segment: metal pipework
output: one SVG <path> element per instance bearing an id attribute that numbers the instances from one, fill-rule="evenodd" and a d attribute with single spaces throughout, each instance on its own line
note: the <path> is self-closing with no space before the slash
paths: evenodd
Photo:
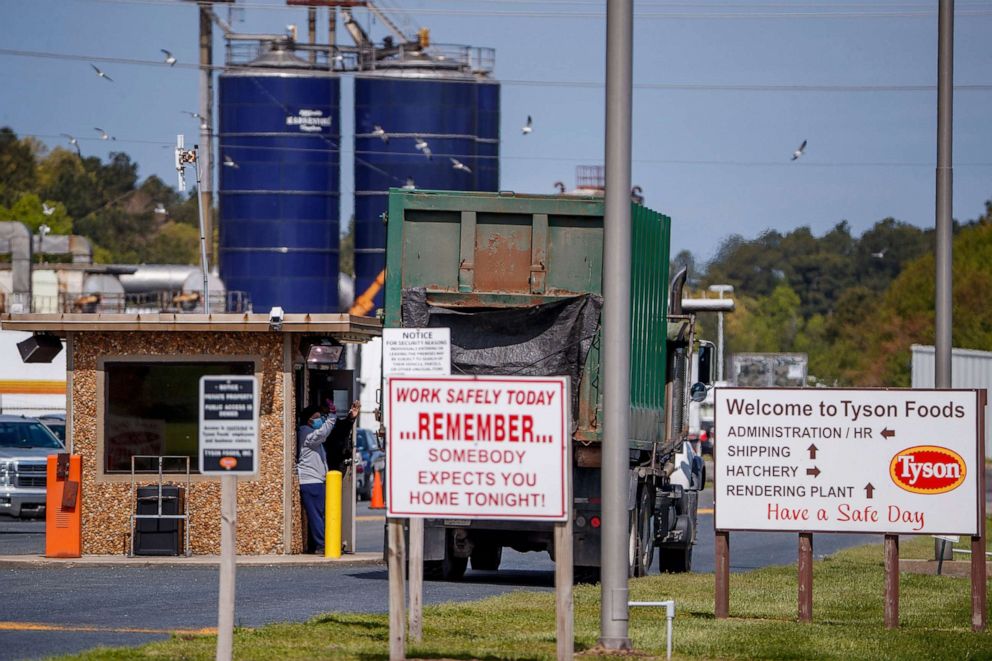
<path id="1" fill-rule="evenodd" d="M 606 179 L 604 233 L 603 292 L 604 296 L 602 353 L 604 370 L 604 426 L 601 479 L 602 514 L 601 547 L 601 626 L 600 645 L 609 650 L 631 649 L 628 633 L 628 523 L 627 502 L 630 411 L 630 294 L 631 216 L 632 56 L 633 4 L 631 0 L 612 0 L 607 3 L 606 104 L 605 151 Z"/>
<path id="2" fill-rule="evenodd" d="M 732 299 L 687 299 L 683 298 L 681 302 L 683 312 L 687 313 L 702 312 L 729 312 L 735 310 L 735 301 Z"/>
<path id="3" fill-rule="evenodd" d="M 12 294 L 26 294 L 28 302 L 31 300 L 32 286 L 32 236 L 30 230 L 22 223 L 14 221 L 0 222 L 0 250 L 11 253 L 12 271 Z"/>

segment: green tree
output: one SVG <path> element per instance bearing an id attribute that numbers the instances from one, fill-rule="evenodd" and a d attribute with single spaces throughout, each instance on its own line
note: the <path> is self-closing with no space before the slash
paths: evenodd
<path id="1" fill-rule="evenodd" d="M 33 233 L 37 233 L 42 225 L 47 225 L 53 234 L 71 234 L 73 223 L 63 204 L 50 200 L 45 202 L 52 210 L 51 214 L 45 215 L 43 204 L 35 193 L 26 193 L 19 196 L 16 202 L 9 208 L 0 206 L 0 220 L 23 222 Z"/>
<path id="2" fill-rule="evenodd" d="M 8 127 L 2 127 L 0 131 L 0 205 L 9 206 L 15 203 L 19 196 L 25 193 L 36 192 L 37 180 L 37 165 L 35 155 L 31 142 L 24 140 L 19 140 L 14 132 Z"/>
<path id="3" fill-rule="evenodd" d="M 198 230 L 185 224 L 169 221 L 162 227 L 148 244 L 142 255 L 142 261 L 150 263 L 199 265 L 199 234 Z"/>

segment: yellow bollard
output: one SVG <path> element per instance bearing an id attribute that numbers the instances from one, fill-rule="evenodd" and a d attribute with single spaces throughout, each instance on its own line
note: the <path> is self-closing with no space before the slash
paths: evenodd
<path id="1" fill-rule="evenodd" d="M 328 471 L 326 478 L 325 509 L 325 547 L 324 558 L 340 558 L 342 554 L 341 534 L 342 530 L 342 473 L 338 471 Z"/>

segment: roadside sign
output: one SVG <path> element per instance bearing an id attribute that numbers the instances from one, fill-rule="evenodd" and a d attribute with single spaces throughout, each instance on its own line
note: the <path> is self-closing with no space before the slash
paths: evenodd
<path id="1" fill-rule="evenodd" d="M 981 458 L 979 392 L 972 390 L 768 389 L 716 388 L 714 479 L 716 529 L 821 532 L 862 532 L 888 534 L 973 535 L 979 534 L 978 475 L 984 468 Z"/>
<path id="2" fill-rule="evenodd" d="M 206 475 L 255 475 L 258 471 L 258 384 L 256 376 L 233 376 L 204 376 L 200 378 L 199 395 L 199 471 Z"/>
<path id="3" fill-rule="evenodd" d="M 388 418 L 387 489 L 388 517 L 437 517 L 561 521 L 567 518 L 569 400 L 567 377 L 464 377 L 391 377 L 387 382 Z"/>
<path id="4" fill-rule="evenodd" d="M 450 328 L 384 328 L 383 333 L 383 375 L 450 375 Z"/>

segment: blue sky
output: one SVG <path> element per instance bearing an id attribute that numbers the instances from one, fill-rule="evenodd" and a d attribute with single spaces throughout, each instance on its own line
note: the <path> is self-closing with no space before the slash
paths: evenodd
<path id="1" fill-rule="evenodd" d="M 732 232 L 752 238 L 765 229 L 789 230 L 807 224 L 818 235 L 845 219 L 857 235 L 887 215 L 925 228 L 934 224 L 934 171 L 936 156 L 936 0 L 895 0 L 766 2 L 645 0 L 635 3 L 633 182 L 643 187 L 647 204 L 674 218 L 673 249 L 688 249 L 705 261 Z M 105 157 L 113 148 L 125 150 L 139 163 L 141 177 L 155 174 L 174 183 L 171 145 L 180 131 L 194 142 L 198 125 L 180 111 L 198 109 L 198 74 L 194 69 L 123 63 L 98 63 L 116 81 L 113 85 L 94 76 L 86 56 L 158 61 L 161 48 L 170 49 L 183 64 L 197 61 L 197 17 L 196 6 L 181 0 L 0 0 L 0 122 L 21 134 L 37 135 L 50 146 L 65 144 L 59 133 L 78 135 L 84 153 Z M 427 25 L 434 41 L 496 48 L 496 77 L 503 82 L 501 188 L 518 192 L 552 193 L 557 179 L 573 186 L 575 165 L 603 162 L 605 29 L 603 3 L 592 0 L 515 1 L 393 0 L 381 3 L 409 33 Z M 958 0 L 956 27 L 954 121 L 954 216 L 964 221 L 980 215 L 992 189 L 992 5 L 978 0 Z M 234 27 L 242 32 L 279 32 L 293 22 L 305 33 L 305 9 L 287 9 L 275 0 L 239 0 Z M 351 157 L 350 78 L 345 78 L 342 97 L 343 164 Z M 351 167 L 342 167 L 343 218 L 350 216 Z M 788 157 L 804 138 L 810 142 L 805 156 L 793 164 Z M 102 127 L 119 139 L 113 143 L 101 142 L 92 127 Z M 524 137 L 519 130 L 528 114 L 534 116 L 535 132 Z M 14 55 L 12 50 L 70 55 L 48 58 Z M 216 29 L 215 59 L 223 61 L 223 43 Z M 376 40 L 386 34 L 382 26 L 371 26 Z M 349 39 L 339 26 L 339 41 Z"/>

